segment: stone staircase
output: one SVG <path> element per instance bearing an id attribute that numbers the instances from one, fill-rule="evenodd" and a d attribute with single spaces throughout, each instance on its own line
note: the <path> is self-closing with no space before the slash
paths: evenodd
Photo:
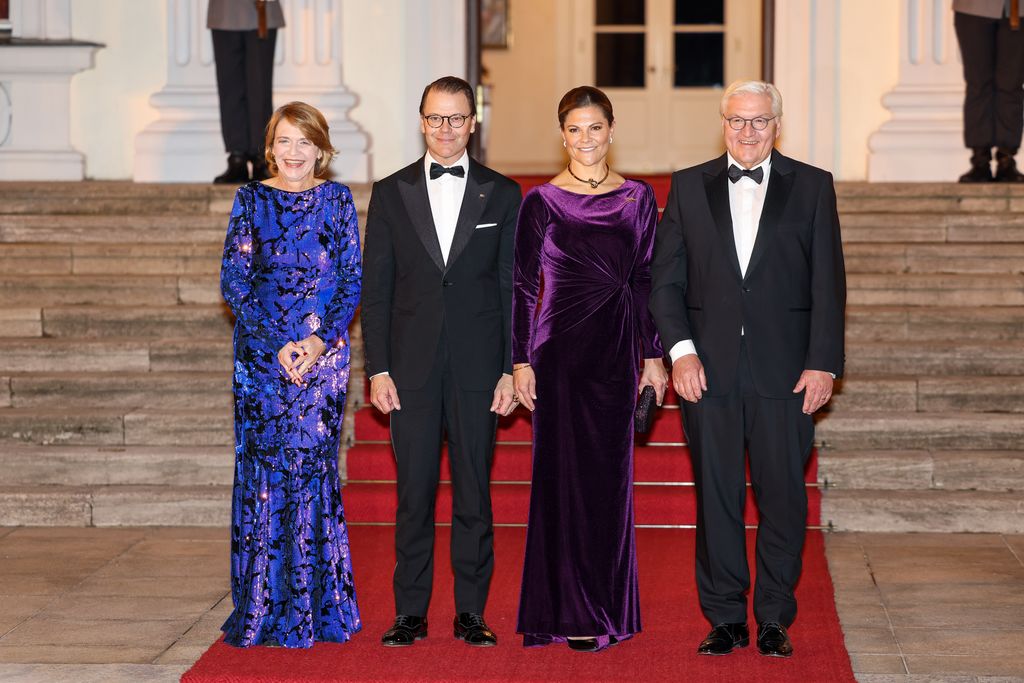
<path id="1" fill-rule="evenodd" d="M 0 525 L 227 525 L 232 460 L 230 317 L 220 300 L 217 271 L 233 189 L 206 186 L 91 182 L 62 184 L 0 183 Z M 1024 188 L 994 186 L 840 184 L 839 191 L 849 278 L 847 378 L 818 427 L 824 522 L 843 530 L 1024 531 L 1024 239 Z M 353 328 L 354 386 L 363 386 L 358 328 Z M 366 206 L 369 187 L 354 187 L 357 206 Z M 347 420 L 364 397 L 352 391 Z"/>
<path id="2" fill-rule="evenodd" d="M 996 185 L 969 187 L 945 184 L 883 185 L 841 185 L 840 202 L 849 287 L 847 322 L 847 375 L 828 411 L 818 422 L 820 484 L 824 484 L 822 519 L 840 529 L 874 531 L 981 531 L 1021 533 L 1024 527 L 1024 188 Z"/>

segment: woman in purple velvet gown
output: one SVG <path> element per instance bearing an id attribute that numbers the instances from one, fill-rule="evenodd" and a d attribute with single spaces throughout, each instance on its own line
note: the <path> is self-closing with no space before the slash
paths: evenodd
<path id="1" fill-rule="evenodd" d="M 638 390 L 653 384 L 660 405 L 667 381 L 661 350 L 647 305 L 650 286 L 649 268 L 658 212 L 652 188 L 644 182 L 626 179 L 610 170 L 606 158 L 615 127 L 611 104 L 601 90 L 585 86 L 570 90 L 559 103 L 558 118 L 570 162 L 564 172 L 525 195 L 516 232 L 513 304 L 513 376 L 517 398 L 533 413 L 533 473 L 526 548 L 517 631 L 523 634 L 525 646 L 567 641 L 572 650 L 597 651 L 641 631 L 633 514 L 633 414 Z"/>

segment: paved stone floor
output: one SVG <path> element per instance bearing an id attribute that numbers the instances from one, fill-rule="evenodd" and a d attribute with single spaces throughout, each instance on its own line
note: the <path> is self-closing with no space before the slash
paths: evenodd
<path id="1" fill-rule="evenodd" d="M 89 683 L 175 681 L 219 634 L 219 627 L 229 611 L 226 529 L 193 528 L 0 528 L 0 680 L 12 682 Z M 832 533 L 827 540 L 829 562 L 836 588 L 836 600 L 854 670 L 860 683 L 1024 683 L 1024 536 L 944 534 L 892 534 Z"/>

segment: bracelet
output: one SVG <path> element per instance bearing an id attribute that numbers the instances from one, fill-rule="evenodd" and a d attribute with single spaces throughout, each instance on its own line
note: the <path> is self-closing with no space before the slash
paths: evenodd
<path id="1" fill-rule="evenodd" d="M 519 365 L 519 367 L 514 367 L 513 369 L 513 373 L 518 370 L 524 369 L 530 367 L 531 367 L 530 363 L 524 363 Z"/>

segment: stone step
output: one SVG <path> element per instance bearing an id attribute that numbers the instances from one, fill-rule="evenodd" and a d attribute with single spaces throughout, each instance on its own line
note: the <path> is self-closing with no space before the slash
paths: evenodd
<path id="1" fill-rule="evenodd" d="M 233 480 L 234 455 L 232 446 L 45 446 L 16 444 L 5 446 L 0 454 L 0 463 L 4 472 L 3 481 L 5 486 L 86 486 L 119 485 L 231 486 Z"/>
<path id="2" fill-rule="evenodd" d="M 846 313 L 846 337 L 849 342 L 875 341 L 925 340 L 934 341 L 975 340 L 1007 341 L 1024 339 L 1024 307 L 1016 306 L 999 307 L 949 306 L 878 306 L 848 305 Z"/>
<path id="3" fill-rule="evenodd" d="M 227 224 L 227 214 L 169 215 L 117 215 L 56 216 L 36 215 L 0 215 L 0 243 L 20 243 L 69 245 L 74 244 L 162 244 L 206 244 L 223 246 Z"/>
<path id="4" fill-rule="evenodd" d="M 163 410 L 141 410 L 132 412 L 124 416 L 124 444 L 131 446 L 231 446 L 234 442 L 234 423 L 232 409 L 226 408 L 217 410 L 180 408 Z"/>
<path id="5" fill-rule="evenodd" d="M 959 411 L 972 412 L 1024 412 L 1024 376 L 950 376 L 926 377 L 854 375 L 838 381 L 832 399 L 825 409 L 838 413 L 857 411 L 929 412 Z"/>
<path id="6" fill-rule="evenodd" d="M 229 372 L 214 373 L 204 372 L 128 372 L 56 373 L 14 375 L 0 380 L 9 382 L 8 405 L 15 408 L 44 408 L 57 405 L 69 412 L 74 409 L 96 407 L 117 408 L 125 410 L 195 408 L 218 410 L 229 410 L 232 406 L 232 380 Z"/>
<path id="7" fill-rule="evenodd" d="M 843 489 L 895 490 L 934 490 L 1024 491 L 1024 450 L 998 451 L 958 450 L 949 451 L 931 450 L 840 451 L 829 449 L 818 449 L 818 481 L 821 485 Z"/>
<path id="8" fill-rule="evenodd" d="M 875 412 L 826 413 L 817 420 L 815 438 L 820 447 L 835 450 L 1018 450 L 1024 443 L 1024 421 L 1019 414 L 950 412 L 909 413 Z"/>
<path id="9" fill-rule="evenodd" d="M 130 213 L 153 214 L 159 213 L 180 214 L 209 213 L 212 205 L 231 201 L 237 187 L 208 184 L 142 184 L 129 181 L 86 181 L 82 182 L 8 182 L 0 183 L 0 214 L 119 214 Z"/>
<path id="10" fill-rule="evenodd" d="M 972 306 L 1024 306 L 1024 274 L 924 274 L 904 273 L 899 274 L 851 274 L 847 275 L 848 303 L 854 305 Z"/>
<path id="11" fill-rule="evenodd" d="M 0 307 L 16 306 L 20 307 L 66 305 L 108 305 L 113 304 L 126 306 L 171 305 L 194 298 L 194 283 L 186 276 L 124 276 L 92 275 L 21 275 L 11 276 L 5 275 L 0 278 Z"/>
<path id="12" fill-rule="evenodd" d="M 79 409 L 69 412 L 61 408 L 0 408 L 0 451 L 14 444 L 59 445 L 85 445 L 98 446 L 121 445 L 125 443 L 125 423 L 124 410 L 113 408 L 99 408 Z"/>
<path id="13" fill-rule="evenodd" d="M 42 318 L 40 309 L 36 307 L 0 307 L 0 337 L 37 337 L 42 336 Z"/>
<path id="14" fill-rule="evenodd" d="M 904 341 L 853 341 L 846 344 L 846 375 L 942 375 L 946 374 L 991 376 L 998 375 L 1013 376 L 1024 375 L 1024 346 L 1018 340 L 1004 341 L 925 341 L 908 340 Z"/>
<path id="15" fill-rule="evenodd" d="M 844 255 L 847 273 L 973 273 L 977 274 L 1024 273 L 1024 244 L 962 244 L 849 243 L 844 245 Z"/>
<path id="16" fill-rule="evenodd" d="M 120 338 L 99 340 L 79 339 L 0 339 L 0 373 L 53 372 L 57 371 L 78 372 L 94 372 L 109 371 L 114 372 L 147 371 L 151 370 L 151 348 L 159 346 L 162 342 Z M 191 341 L 193 346 L 199 347 L 198 341 Z M 154 370 L 171 368 L 154 368 Z"/>
<path id="17" fill-rule="evenodd" d="M 822 493 L 822 522 L 842 531 L 889 532 L 995 533 L 1010 534 L 1024 534 L 1024 497 L 1018 492 L 888 490 L 884 491 L 831 489 Z"/>
<path id="18" fill-rule="evenodd" d="M 223 240 L 217 243 L 189 244 L 76 244 L 71 246 L 71 272 L 75 274 L 160 275 L 219 275 L 223 250 Z M 28 245 L 8 245 L 12 247 L 28 247 Z"/>
<path id="19" fill-rule="evenodd" d="M 225 526 L 230 524 L 231 504 L 231 486 L 110 486 L 79 487 L 44 486 L 0 488 L 0 526 Z"/>
<path id="20" fill-rule="evenodd" d="M 136 307 L 126 306 L 50 306 L 41 311 L 41 330 L 47 337 L 84 337 L 88 338 L 111 337 L 178 337 L 185 336 L 209 338 L 230 338 L 234 324 L 229 309 L 221 302 L 213 304 L 181 304 L 177 305 Z"/>
<path id="21" fill-rule="evenodd" d="M 128 181 L 85 181 L 81 182 L 0 182 L 0 214 L 109 214 L 130 213 L 137 214 L 228 213 L 238 186 L 194 183 L 171 183 L 145 184 Z M 357 207 L 364 208 L 368 203 L 371 184 L 351 184 L 350 189 Z"/>
<path id="22" fill-rule="evenodd" d="M 878 212 L 874 213 L 848 213 L 841 217 L 842 238 L 844 243 L 883 243 L 887 242 L 932 243 L 1024 243 L 1024 214 L 977 213 L 906 213 Z"/>

